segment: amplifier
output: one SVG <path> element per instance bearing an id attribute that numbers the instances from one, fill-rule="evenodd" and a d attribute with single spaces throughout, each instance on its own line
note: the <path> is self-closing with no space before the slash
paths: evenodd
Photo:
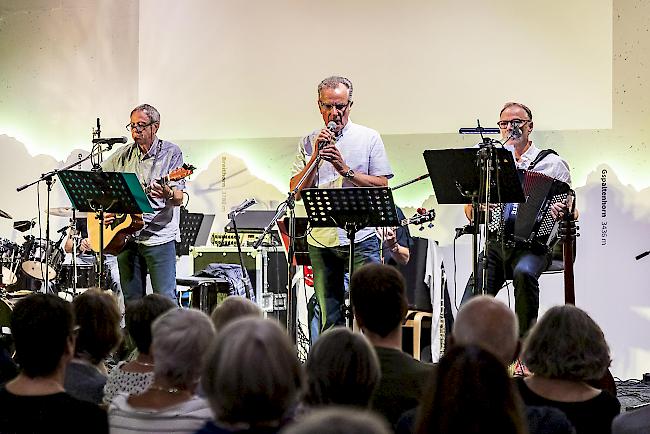
<path id="1" fill-rule="evenodd" d="M 242 247 L 243 262 L 251 280 L 258 304 L 267 312 L 286 310 L 286 303 L 282 303 L 283 296 L 286 300 L 287 289 L 288 267 L 285 254 L 282 249 L 270 248 L 261 248 L 257 250 L 251 247 Z M 237 247 L 199 246 L 190 248 L 190 254 L 193 258 L 192 265 L 194 274 L 204 269 L 211 263 L 240 264 Z"/>

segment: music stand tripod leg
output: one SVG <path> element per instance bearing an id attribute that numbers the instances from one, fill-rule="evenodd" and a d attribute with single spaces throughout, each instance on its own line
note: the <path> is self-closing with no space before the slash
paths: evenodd
<path id="1" fill-rule="evenodd" d="M 350 243 L 349 244 L 349 254 L 348 273 L 350 282 L 354 271 L 355 255 L 354 257 L 355 247 L 355 238 L 357 230 L 356 224 L 352 223 L 346 224 L 346 229 Z M 349 288 L 348 285 L 348 291 L 344 291 L 344 314 L 346 327 L 353 328 L 353 319 Z"/>

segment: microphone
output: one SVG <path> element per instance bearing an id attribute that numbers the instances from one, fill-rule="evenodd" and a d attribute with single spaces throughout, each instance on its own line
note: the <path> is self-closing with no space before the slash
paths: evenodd
<path id="1" fill-rule="evenodd" d="M 92 143 L 97 144 L 107 144 L 112 146 L 113 145 L 118 143 L 125 144 L 127 143 L 127 137 L 123 136 L 122 137 L 108 138 L 97 138 L 92 140 Z"/>
<path id="2" fill-rule="evenodd" d="M 329 121 L 327 125 L 327 129 L 331 132 L 334 133 L 336 129 L 337 125 L 337 123 L 333 121 Z M 328 141 L 322 141 L 319 143 L 321 148 L 329 145 L 332 142 Z"/>
<path id="3" fill-rule="evenodd" d="M 228 214 L 228 218 L 232 220 L 235 216 L 239 214 L 251 206 L 257 203 L 256 199 L 254 198 L 249 198 L 251 199 L 246 199 L 238 206 L 234 209 Z"/>
<path id="4" fill-rule="evenodd" d="M 511 137 L 515 139 L 517 139 L 521 137 L 523 133 L 520 127 L 516 125 L 513 125 L 513 128 L 511 133 Z"/>
<path id="5" fill-rule="evenodd" d="M 69 226 L 65 226 L 60 229 L 56 231 L 57 233 L 62 234 L 66 232 L 69 228 Z"/>

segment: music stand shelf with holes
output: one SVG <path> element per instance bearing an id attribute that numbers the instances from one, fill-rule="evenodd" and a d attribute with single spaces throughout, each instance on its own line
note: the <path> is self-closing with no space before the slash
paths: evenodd
<path id="1" fill-rule="evenodd" d="M 368 226 L 377 227 L 392 227 L 399 226 L 399 223 L 391 189 L 387 187 L 353 187 L 351 188 L 341 188 L 327 189 L 311 188 L 303 190 L 301 194 L 307 213 L 309 224 L 313 227 L 340 227 L 346 231 L 349 241 L 349 275 L 352 276 L 354 269 L 355 234 L 361 229 Z M 352 325 L 349 311 L 346 311 L 346 319 L 348 326 Z"/>
<path id="2" fill-rule="evenodd" d="M 98 217 L 100 240 L 98 287 L 102 282 L 104 241 L 103 236 L 104 225 L 102 223 L 105 212 L 131 214 L 150 213 L 154 211 L 135 173 L 92 171 L 82 171 L 66 170 L 58 173 L 59 178 L 74 209 L 83 212 L 96 213 Z"/>
<path id="3" fill-rule="evenodd" d="M 423 154 L 438 204 L 471 204 L 473 209 L 473 220 L 474 226 L 472 247 L 474 286 L 475 294 L 479 292 L 478 283 L 478 236 L 482 213 L 479 213 L 479 204 L 516 203 L 526 202 L 515 164 L 513 154 L 505 148 L 496 148 L 492 146 L 487 147 L 456 149 L 426 150 Z M 487 273 L 487 268 L 484 263 L 483 271 Z M 488 206 L 486 213 L 491 212 Z M 484 261 L 488 260 L 485 254 Z"/>

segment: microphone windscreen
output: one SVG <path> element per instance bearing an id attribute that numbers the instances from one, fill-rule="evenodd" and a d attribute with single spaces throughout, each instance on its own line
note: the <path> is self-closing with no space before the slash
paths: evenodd
<path id="1" fill-rule="evenodd" d="M 336 129 L 337 125 L 336 122 L 332 121 L 330 121 L 327 125 L 328 130 L 332 131 L 332 132 Z"/>

